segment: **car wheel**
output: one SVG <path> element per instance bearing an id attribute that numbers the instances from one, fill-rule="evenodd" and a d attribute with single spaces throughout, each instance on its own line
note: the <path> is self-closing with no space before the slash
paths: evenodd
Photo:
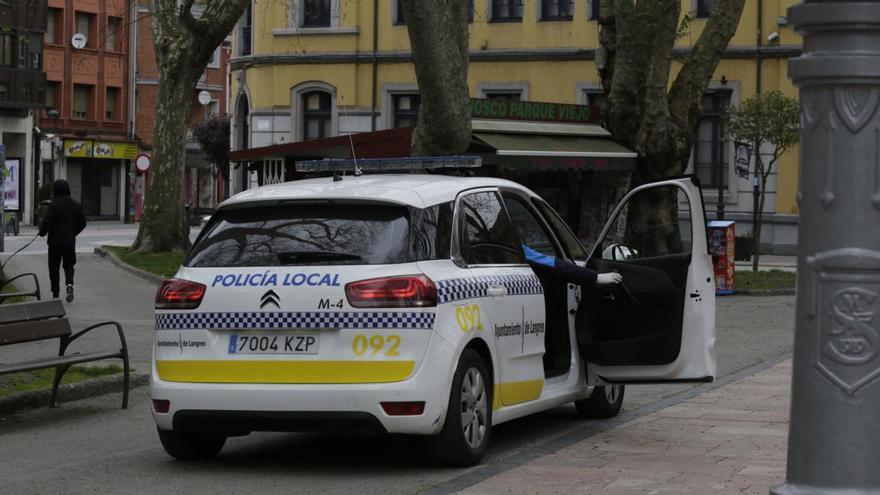
<path id="1" fill-rule="evenodd" d="M 578 412 L 582 417 L 591 418 L 610 418 L 616 416 L 621 409 L 625 391 L 625 386 L 621 385 L 596 386 L 590 398 L 581 400 L 575 401 L 575 405 Z"/>
<path id="2" fill-rule="evenodd" d="M 478 465 L 484 454 L 489 440 L 491 429 L 493 384 L 486 364 L 480 355 L 474 350 L 466 349 L 460 359 L 453 380 L 444 426 L 440 434 L 429 440 L 430 453 L 435 460 L 444 465 L 463 467 Z"/>
<path id="3" fill-rule="evenodd" d="M 211 459 L 217 455 L 225 444 L 226 436 L 217 434 L 204 433 L 198 432 L 183 432 L 171 430 L 163 430 L 159 429 L 158 431 L 161 443 L 167 453 L 176 459 L 184 461 L 201 460 Z"/>

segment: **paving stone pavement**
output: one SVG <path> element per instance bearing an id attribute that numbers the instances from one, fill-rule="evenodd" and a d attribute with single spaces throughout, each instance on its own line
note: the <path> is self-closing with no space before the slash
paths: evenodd
<path id="1" fill-rule="evenodd" d="M 496 475 L 460 492 L 469 495 L 494 494 L 562 494 L 575 493 L 597 495 L 653 494 L 768 494 L 770 487 L 783 482 L 785 475 L 790 393 L 791 363 L 789 359 L 749 377 L 720 387 L 678 404 L 659 410 L 550 454 Z"/>

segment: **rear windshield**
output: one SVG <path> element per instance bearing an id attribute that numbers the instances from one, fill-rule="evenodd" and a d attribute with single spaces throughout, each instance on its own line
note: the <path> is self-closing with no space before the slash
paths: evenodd
<path id="1" fill-rule="evenodd" d="M 393 264 L 431 259 L 448 254 L 448 246 L 437 228 L 437 207 L 422 210 L 395 205 L 373 204 L 288 204 L 242 208 L 219 212 L 213 217 L 191 250 L 185 265 L 191 267 L 229 267 L 362 264 Z"/>

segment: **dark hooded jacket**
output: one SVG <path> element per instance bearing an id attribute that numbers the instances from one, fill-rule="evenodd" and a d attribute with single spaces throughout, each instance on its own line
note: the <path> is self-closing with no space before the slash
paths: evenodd
<path id="1" fill-rule="evenodd" d="M 81 205 L 70 197 L 70 187 L 66 180 L 56 180 L 53 185 L 53 199 L 41 221 L 39 235 L 44 236 L 48 234 L 48 244 L 57 246 L 74 247 L 76 236 L 86 227 L 86 222 Z"/>

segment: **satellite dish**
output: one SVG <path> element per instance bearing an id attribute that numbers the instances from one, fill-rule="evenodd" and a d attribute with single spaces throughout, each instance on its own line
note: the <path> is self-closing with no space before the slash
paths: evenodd
<path id="1" fill-rule="evenodd" d="M 87 43 L 87 38 L 85 34 L 81 33 L 77 33 L 72 36 L 71 43 L 73 47 L 77 49 L 81 49 L 85 47 Z"/>

